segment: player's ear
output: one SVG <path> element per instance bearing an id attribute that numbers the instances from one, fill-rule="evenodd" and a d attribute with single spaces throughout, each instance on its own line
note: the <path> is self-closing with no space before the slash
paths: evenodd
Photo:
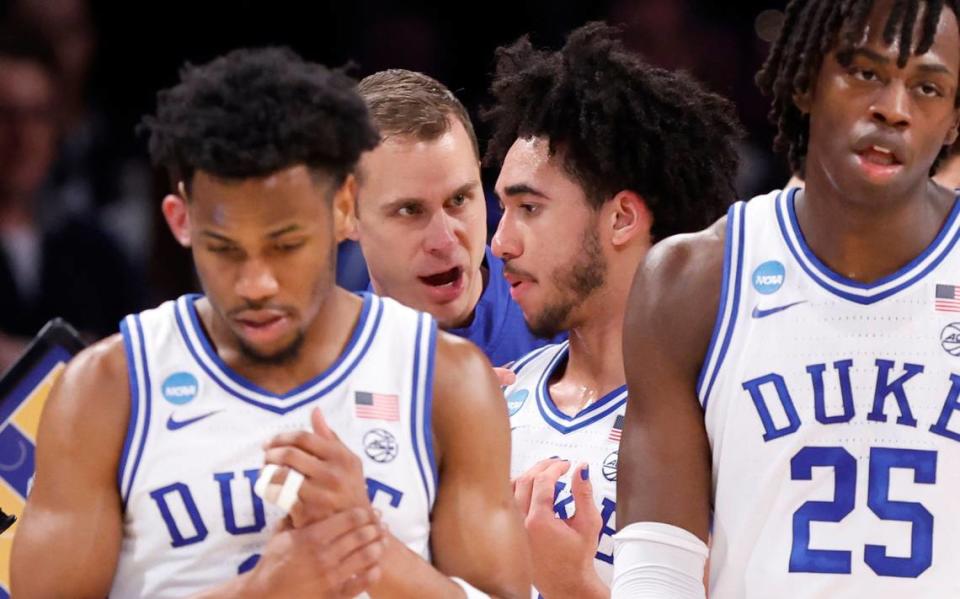
<path id="1" fill-rule="evenodd" d="M 174 237 L 179 244 L 184 247 L 190 247 L 191 243 L 191 230 L 188 207 L 182 183 L 178 186 L 181 194 L 169 194 L 162 200 L 162 212 L 171 231 Z"/>
<path id="2" fill-rule="evenodd" d="M 356 218 L 357 180 L 353 174 L 349 174 L 334 195 L 333 204 L 335 236 L 338 243 L 346 239 L 356 239 L 357 222 Z"/>
<path id="3" fill-rule="evenodd" d="M 960 127 L 960 109 L 954 109 L 954 119 L 950 128 L 945 138 L 944 143 L 945 146 L 952 146 L 958 138 L 958 127 Z"/>
<path id="4" fill-rule="evenodd" d="M 645 200 L 638 194 L 629 190 L 621 190 L 608 202 L 611 207 L 610 219 L 612 231 L 611 241 L 615 247 L 624 246 L 639 238 L 645 239 L 649 244 L 650 236 L 650 231 L 653 224 L 653 214 L 649 209 Z"/>

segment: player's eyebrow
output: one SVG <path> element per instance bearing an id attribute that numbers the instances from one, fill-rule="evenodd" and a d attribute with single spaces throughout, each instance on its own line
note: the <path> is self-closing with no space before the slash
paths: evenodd
<path id="1" fill-rule="evenodd" d="M 545 193 L 525 183 L 514 184 L 506 186 L 503 191 L 503 195 L 509 197 L 519 195 L 532 195 L 546 199 L 550 199 Z"/>

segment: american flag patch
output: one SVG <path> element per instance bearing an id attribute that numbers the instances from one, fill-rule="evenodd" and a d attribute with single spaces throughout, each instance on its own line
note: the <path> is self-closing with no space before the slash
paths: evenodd
<path id="1" fill-rule="evenodd" d="M 935 294 L 935 311 L 960 312 L 960 286 L 954 285 L 949 285 L 937 284 Z"/>
<path id="2" fill-rule="evenodd" d="M 608 437 L 608 440 L 620 443 L 624 419 L 624 415 L 618 415 Z"/>
<path id="3" fill-rule="evenodd" d="M 355 394 L 355 413 L 358 418 L 398 421 L 399 419 L 398 396 L 358 391 Z"/>

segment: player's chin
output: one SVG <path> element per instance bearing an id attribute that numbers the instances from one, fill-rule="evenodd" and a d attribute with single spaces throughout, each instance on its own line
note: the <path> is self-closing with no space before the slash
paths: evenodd
<path id="1" fill-rule="evenodd" d="M 264 364 L 283 364 L 298 356 L 303 342 L 303 335 L 297 329 L 275 339 L 266 340 L 262 339 L 251 339 L 243 335 L 239 335 L 241 352 L 250 360 Z"/>

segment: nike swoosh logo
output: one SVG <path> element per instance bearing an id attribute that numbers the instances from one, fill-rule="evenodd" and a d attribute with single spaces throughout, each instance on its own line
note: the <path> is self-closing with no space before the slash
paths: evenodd
<path id="1" fill-rule="evenodd" d="M 760 319 L 783 311 L 795 306 L 806 302 L 806 300 L 801 300 L 795 302 L 767 309 L 761 309 L 757 306 L 755 306 L 752 312 L 752 317 L 755 319 Z"/>
<path id="2" fill-rule="evenodd" d="M 220 412 L 220 409 L 181 421 L 174 420 L 173 415 L 170 415 L 166 423 L 166 428 L 171 431 L 175 431 L 195 423 Z"/>

